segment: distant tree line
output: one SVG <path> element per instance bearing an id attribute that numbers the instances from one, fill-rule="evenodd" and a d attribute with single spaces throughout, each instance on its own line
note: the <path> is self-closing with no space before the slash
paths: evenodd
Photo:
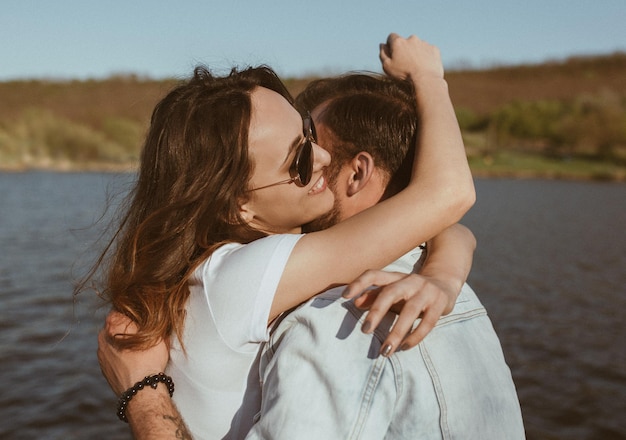
<path id="1" fill-rule="evenodd" d="M 447 77 L 460 126 L 467 137 L 468 155 L 492 156 L 504 151 L 513 151 L 560 159 L 582 158 L 595 161 L 604 161 L 626 166 L 626 53 L 574 59 L 531 66 L 515 66 L 479 70 L 448 72 Z M 152 109 L 158 101 L 177 80 L 154 80 L 128 75 L 97 81 L 17 81 L 0 83 L 0 166 L 5 167 L 44 167 L 57 164 L 101 164 L 124 165 L 136 163 Z M 292 94 L 298 94 L 312 78 L 292 78 L 285 81 Z"/>

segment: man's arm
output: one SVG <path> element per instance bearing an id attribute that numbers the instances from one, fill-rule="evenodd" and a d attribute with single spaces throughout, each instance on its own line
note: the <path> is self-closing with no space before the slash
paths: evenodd
<path id="1" fill-rule="evenodd" d="M 165 387 L 160 386 L 155 389 L 146 387 L 134 396 L 128 405 L 126 412 L 129 424 L 131 428 L 134 438 L 138 440 L 150 440 L 193 439 L 184 423 L 183 419 L 178 412 Z"/>
<path id="2" fill-rule="evenodd" d="M 131 333 L 136 332 L 136 326 L 128 317 L 113 311 L 107 316 L 105 328 L 101 330 L 98 336 L 98 358 L 103 375 L 116 395 L 120 396 L 123 392 L 147 376 L 153 375 L 164 370 L 169 358 L 169 351 L 167 345 L 164 341 L 146 350 L 118 350 L 114 345 L 115 338 Z M 164 384 L 159 384 L 156 389 L 148 386 L 143 388 L 133 396 L 126 408 L 126 415 L 134 436 L 137 440 L 160 439 L 192 439 Z"/>
<path id="3" fill-rule="evenodd" d="M 346 289 L 343 296 L 347 298 L 353 298 L 360 295 L 355 301 L 356 306 L 370 310 L 362 327 L 363 332 L 370 333 L 375 329 L 389 310 L 395 311 L 399 316 L 381 349 L 381 354 L 388 356 L 400 346 L 403 351 L 415 347 L 432 329 L 442 315 L 450 313 L 453 308 L 460 291 L 470 272 L 476 243 L 475 237 L 469 229 L 457 223 L 428 242 L 428 254 L 424 264 L 417 274 L 404 274 L 373 270 L 367 271 L 351 283 Z M 422 319 L 416 328 L 411 329 L 418 318 Z M 376 289 L 368 290 L 371 286 L 383 286 Z"/>
<path id="4" fill-rule="evenodd" d="M 442 315 L 448 315 L 452 310 L 463 285 L 467 280 L 472 267 L 473 257 L 476 247 L 476 240 L 474 234 L 466 227 L 460 224 L 455 224 L 436 236 L 428 242 L 426 260 L 418 274 L 438 281 L 444 289 L 448 301 Z"/>

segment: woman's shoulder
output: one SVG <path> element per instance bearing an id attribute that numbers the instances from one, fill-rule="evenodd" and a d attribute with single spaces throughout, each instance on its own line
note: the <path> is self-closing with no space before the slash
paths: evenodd
<path id="1" fill-rule="evenodd" d="M 279 282 L 292 250 L 302 235 L 271 235 L 247 244 L 237 243 L 229 243 L 219 247 L 198 269 L 194 275 L 197 284 L 190 286 L 197 300 L 206 304 L 215 323 L 225 341 L 232 347 L 239 347 L 250 341 L 261 341 L 266 339 L 266 328 L 273 299 Z M 240 320 L 233 320 L 233 316 L 238 316 Z"/>
<path id="2" fill-rule="evenodd" d="M 221 246 L 214 252 L 211 257 L 225 255 L 235 254 L 237 255 L 251 253 L 261 253 L 265 255 L 278 249 L 285 248 L 290 248 L 294 246 L 303 235 L 304 234 L 273 234 L 244 244 L 240 243 L 228 243 Z"/>
<path id="3" fill-rule="evenodd" d="M 278 256 L 287 259 L 296 243 L 304 234 L 275 234 L 260 238 L 249 243 L 242 243 L 234 242 L 226 243 L 220 246 L 200 265 L 196 271 L 196 276 L 199 276 L 198 270 L 202 273 L 210 272 L 227 268 L 233 266 L 241 270 L 243 264 L 247 267 L 268 264 Z"/>

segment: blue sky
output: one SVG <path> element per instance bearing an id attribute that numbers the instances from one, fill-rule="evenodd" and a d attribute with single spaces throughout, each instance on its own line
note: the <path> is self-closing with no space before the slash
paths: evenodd
<path id="1" fill-rule="evenodd" d="M 565 58 L 569 56 L 626 51 L 626 0 L 480 0 L 466 1 L 426 0 L 319 0 L 315 1 L 281 0 L 178 0 L 99 0 L 3 0 L 0 10 L 0 81 L 22 78 L 84 79 L 131 73 L 155 78 L 187 76 L 196 64 L 204 63 L 218 71 L 224 71 L 232 65 L 270 64 L 283 76 L 338 73 L 349 70 L 379 70 L 378 47 L 390 31 L 406 36 L 414 34 L 440 47 L 445 66 L 451 68 L 462 66 L 483 67 L 495 64 L 513 64 Z"/>

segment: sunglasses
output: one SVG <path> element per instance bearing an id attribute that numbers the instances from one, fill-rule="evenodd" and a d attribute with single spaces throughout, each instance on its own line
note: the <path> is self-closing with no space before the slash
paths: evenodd
<path id="1" fill-rule="evenodd" d="M 289 169 L 290 178 L 282 181 L 252 189 L 248 191 L 255 191 L 283 184 L 289 184 L 294 183 L 299 187 L 303 187 L 309 184 L 312 178 L 313 172 L 314 155 L 312 143 L 316 143 L 317 136 L 315 126 L 309 113 L 303 120 L 303 129 L 304 139 L 302 143 L 297 147 L 294 159 Z"/>

